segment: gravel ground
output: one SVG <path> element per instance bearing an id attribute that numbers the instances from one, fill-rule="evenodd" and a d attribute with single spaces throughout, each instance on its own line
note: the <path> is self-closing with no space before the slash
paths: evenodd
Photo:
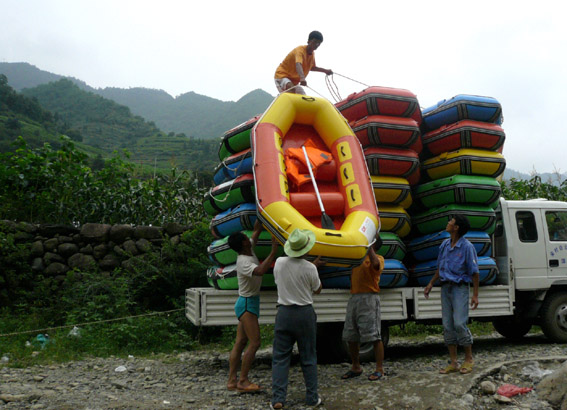
<path id="1" fill-rule="evenodd" d="M 0 408 L 5 409 L 263 409 L 269 408 L 271 375 L 271 349 L 264 349 L 258 353 L 250 378 L 264 387 L 264 391 L 253 394 L 243 394 L 227 391 L 225 387 L 228 368 L 228 351 L 193 351 L 170 355 L 157 355 L 146 358 L 97 358 L 47 366 L 39 366 L 23 369 L 0 367 Z M 319 365 L 319 392 L 323 399 L 323 409 L 498 409 L 553 409 L 550 405 L 537 395 L 536 390 L 514 397 L 507 402 L 490 391 L 507 382 L 521 387 L 535 387 L 542 375 L 556 369 L 567 360 L 567 345 L 551 344 L 540 334 L 532 334 L 518 342 L 512 342 L 495 334 L 476 338 L 474 347 L 475 367 L 471 375 L 440 375 L 437 370 L 446 365 L 447 354 L 441 338 L 430 336 L 420 341 L 392 338 L 386 353 L 385 369 L 386 375 L 381 381 L 371 382 L 365 378 L 373 369 L 373 363 L 363 364 L 364 375 L 344 382 L 340 377 L 349 367 L 348 363 Z M 304 409 L 304 386 L 298 358 L 293 356 L 286 409 Z"/>

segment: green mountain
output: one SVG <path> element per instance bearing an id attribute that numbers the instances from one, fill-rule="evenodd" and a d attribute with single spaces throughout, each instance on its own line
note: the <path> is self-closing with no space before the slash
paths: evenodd
<path id="1" fill-rule="evenodd" d="M 180 95 L 175 98 L 164 91 L 144 88 L 134 88 L 128 89 L 114 88 L 94 89 L 82 81 L 72 78 L 66 78 L 71 82 L 75 83 L 80 89 L 94 93 L 123 105 L 129 107 L 132 113 L 152 122 L 163 131 L 177 133 L 196 138 L 209 139 L 218 138 L 226 131 L 256 115 L 263 112 L 272 101 L 274 97 L 262 90 L 258 89 L 247 94 L 237 101 L 223 101 L 191 92 Z M 46 72 L 26 63 L 0 63 L 0 73 L 4 73 L 8 78 L 10 85 L 18 91 L 50 82 L 57 81 L 66 77 Z"/>

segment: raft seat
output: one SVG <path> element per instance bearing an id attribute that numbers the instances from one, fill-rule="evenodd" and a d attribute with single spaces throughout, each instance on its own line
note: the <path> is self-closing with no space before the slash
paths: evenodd
<path id="1" fill-rule="evenodd" d="M 315 192 L 304 192 L 290 193 L 290 194 L 290 203 L 300 213 L 307 217 L 317 216 L 321 215 L 320 207 Z M 336 215 L 342 215 L 345 209 L 344 198 L 339 192 L 321 192 L 321 197 L 325 210 L 326 214 L 331 216 Z"/>

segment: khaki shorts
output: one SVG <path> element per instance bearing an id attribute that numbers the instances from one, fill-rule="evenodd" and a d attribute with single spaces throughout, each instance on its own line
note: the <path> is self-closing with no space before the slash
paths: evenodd
<path id="1" fill-rule="evenodd" d="M 342 337 L 343 340 L 349 342 L 357 342 L 361 343 L 374 342 L 381 339 L 380 299 L 378 294 L 374 293 L 366 293 L 362 294 L 352 294 L 347 306 L 347 310 Z"/>
<path id="2" fill-rule="evenodd" d="M 288 83 L 289 84 L 294 85 L 290 79 L 286 78 L 274 78 L 277 89 L 279 93 L 283 93 Z M 299 85 L 298 85 L 293 88 L 290 90 L 286 92 L 289 92 L 299 94 L 306 95 L 304 89 Z"/>

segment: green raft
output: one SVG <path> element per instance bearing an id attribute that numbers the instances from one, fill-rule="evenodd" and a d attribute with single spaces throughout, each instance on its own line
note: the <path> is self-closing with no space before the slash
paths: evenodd
<path id="1" fill-rule="evenodd" d="M 250 147 L 250 134 L 252 129 L 260 117 L 260 115 L 258 115 L 224 133 L 219 148 L 218 155 L 221 162 L 225 160 L 229 156 L 244 150 Z"/>
<path id="2" fill-rule="evenodd" d="M 228 240 L 228 236 L 221 239 L 215 240 L 210 244 L 207 250 L 209 257 L 212 262 L 222 266 L 230 265 L 236 263 L 237 257 L 237 253 L 229 247 Z M 271 234 L 267 231 L 262 231 L 254 248 L 254 252 L 259 259 L 262 260 L 268 256 L 271 250 Z M 242 232 L 251 237 L 253 231 L 246 230 Z M 277 256 L 281 256 L 283 253 L 283 247 L 280 247 Z"/>
<path id="3" fill-rule="evenodd" d="M 388 232 L 380 232 L 380 237 L 382 240 L 382 245 L 378 251 L 378 254 L 382 255 L 386 259 L 392 259 L 403 260 L 406 254 L 406 247 L 404 243 L 399 236 L 394 233 Z"/>
<path id="4" fill-rule="evenodd" d="M 499 182 L 493 178 L 484 176 L 458 175 L 454 175 L 419 185 L 415 190 L 414 195 L 426 208 L 432 208 L 448 204 L 476 204 L 489 206 L 493 209 L 497 207 L 499 198 L 501 193 L 501 188 Z"/>
<path id="5" fill-rule="evenodd" d="M 207 279 L 210 286 L 217 289 L 230 290 L 238 289 L 238 284 L 236 264 L 223 267 L 210 267 L 207 272 Z M 263 275 L 262 280 L 261 288 L 266 289 L 272 289 L 276 287 L 272 270 L 271 269 Z"/>
<path id="6" fill-rule="evenodd" d="M 233 207 L 243 203 L 255 203 L 255 197 L 254 178 L 252 174 L 243 174 L 243 175 L 214 187 L 205 194 L 203 204 L 205 211 L 212 216 Z"/>
<path id="7" fill-rule="evenodd" d="M 465 216 L 469 221 L 471 226 L 470 230 L 484 231 L 489 234 L 493 233 L 495 228 L 496 216 L 494 210 L 487 206 L 452 204 L 435 208 L 416 215 L 412 217 L 413 224 L 421 234 L 427 234 L 445 230 L 447 224 L 451 217 L 458 214 Z"/>

